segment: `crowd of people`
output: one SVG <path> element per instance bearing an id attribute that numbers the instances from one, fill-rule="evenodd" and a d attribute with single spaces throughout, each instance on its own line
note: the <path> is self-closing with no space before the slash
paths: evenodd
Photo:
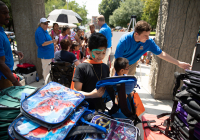
<path id="1" fill-rule="evenodd" d="M 105 104 L 101 98 L 105 91 L 104 86 L 97 90 L 96 85 L 97 81 L 110 76 L 109 66 L 107 64 L 108 58 L 111 52 L 112 42 L 112 32 L 110 27 L 105 23 L 105 19 L 103 15 L 97 17 L 98 23 L 101 28 L 97 34 L 95 31 L 94 24 L 90 24 L 90 32 L 85 34 L 82 30 L 78 29 L 72 32 L 68 26 L 63 27 L 62 30 L 59 30 L 59 25 L 55 23 L 50 34 L 47 31 L 49 21 L 45 18 L 41 18 L 37 29 L 35 33 L 35 41 L 38 47 L 37 56 L 41 59 L 44 79 L 45 79 L 50 69 L 49 63 L 55 60 L 58 61 L 64 61 L 76 64 L 76 70 L 73 78 L 74 86 L 74 90 L 81 92 L 86 98 L 90 106 L 89 108 L 97 110 L 102 108 Z M 152 52 L 159 57 L 184 69 L 190 69 L 190 64 L 176 60 L 172 57 L 160 49 L 160 48 L 153 40 L 149 38 L 151 27 L 146 21 L 138 21 L 133 32 L 129 32 L 121 37 L 116 48 L 115 55 L 116 63 L 114 64 L 116 71 L 115 75 L 135 75 L 137 63 L 141 56 L 148 51 Z M 9 12 L 8 8 L 4 3 L 0 1 L 0 89 L 3 89 L 13 85 L 18 87 L 22 85 L 16 80 L 11 71 L 12 71 L 14 63 L 10 43 L 6 35 L 2 26 L 9 23 Z M 23 58 L 23 53 L 19 51 L 12 51 L 21 58 Z"/>

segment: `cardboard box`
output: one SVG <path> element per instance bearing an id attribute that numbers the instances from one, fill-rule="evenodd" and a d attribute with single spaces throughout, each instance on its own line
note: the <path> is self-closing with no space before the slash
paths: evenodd
<path id="1" fill-rule="evenodd" d="M 23 77 L 24 75 L 26 85 L 30 84 L 36 81 L 36 71 L 28 74 L 23 74 Z"/>

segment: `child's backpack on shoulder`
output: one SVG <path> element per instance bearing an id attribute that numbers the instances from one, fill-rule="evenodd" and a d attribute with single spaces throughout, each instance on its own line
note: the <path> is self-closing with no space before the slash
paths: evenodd
<path id="1" fill-rule="evenodd" d="M 143 105 L 137 93 L 132 94 L 133 96 L 130 94 L 133 93 L 133 89 L 137 86 L 137 79 L 133 76 L 115 76 L 117 77 L 113 77 L 105 78 L 97 82 L 96 86 L 98 90 L 100 87 L 104 87 L 107 89 L 102 97 L 103 98 L 105 103 L 106 103 L 111 100 L 113 105 L 111 109 L 109 109 L 107 108 L 109 116 L 110 115 L 116 117 L 115 115 L 122 114 L 124 115 L 120 116 L 119 117 L 127 118 L 134 120 L 134 125 L 135 125 L 139 122 L 141 122 L 137 115 L 137 114 L 141 114 L 145 110 Z M 115 100 L 116 94 L 118 97 L 118 104 L 116 104 Z M 138 111 L 137 113 L 137 109 L 141 109 L 140 110 L 140 112 Z M 137 98 L 138 100 L 136 101 L 135 99 Z M 117 114 L 115 113 L 120 112 Z"/>

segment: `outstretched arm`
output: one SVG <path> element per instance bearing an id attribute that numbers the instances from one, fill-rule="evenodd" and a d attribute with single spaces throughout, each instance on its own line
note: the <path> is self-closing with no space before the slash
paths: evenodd
<path id="1" fill-rule="evenodd" d="M 97 98 L 102 97 L 105 91 L 105 89 L 106 88 L 102 87 L 97 90 L 96 88 L 91 92 L 87 92 L 81 91 L 82 89 L 82 85 L 84 85 L 80 82 L 75 82 L 74 86 L 75 90 L 81 93 L 85 96 L 86 100 L 88 98 Z"/>
<path id="2" fill-rule="evenodd" d="M 158 57 L 164 60 L 176 65 L 183 69 L 191 69 L 191 65 L 187 63 L 179 61 L 175 59 L 163 51 L 162 52 L 162 53 L 158 55 Z"/>

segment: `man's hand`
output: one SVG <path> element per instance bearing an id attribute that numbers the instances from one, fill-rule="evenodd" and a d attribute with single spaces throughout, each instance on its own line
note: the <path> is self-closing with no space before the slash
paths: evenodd
<path id="1" fill-rule="evenodd" d="M 181 62 L 179 60 L 179 62 L 178 66 L 183 69 L 185 70 L 186 69 L 191 70 L 191 66 L 192 67 L 189 63 Z"/>
<path id="2" fill-rule="evenodd" d="M 13 51 L 17 56 L 18 54 L 18 56 L 20 60 L 23 59 L 24 56 L 22 52 L 20 51 L 13 50 L 15 51 Z"/>
<path id="3" fill-rule="evenodd" d="M 13 83 L 13 86 L 22 86 L 19 82 L 18 80 L 17 82 Z"/>
<path id="4" fill-rule="evenodd" d="M 97 95 L 98 97 L 102 97 L 105 92 L 106 88 L 104 87 L 100 87 L 97 91 Z"/>

